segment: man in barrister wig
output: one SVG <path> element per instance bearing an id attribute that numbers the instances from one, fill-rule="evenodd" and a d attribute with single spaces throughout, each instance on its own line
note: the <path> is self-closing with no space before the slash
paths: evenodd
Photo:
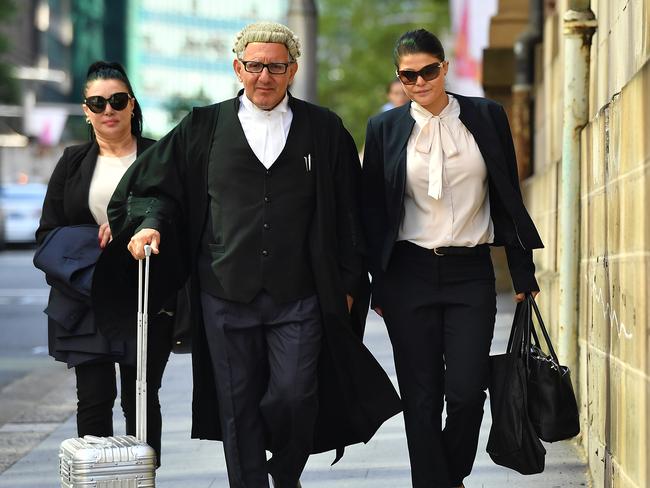
<path id="1" fill-rule="evenodd" d="M 358 225 L 357 185 L 361 169 L 354 143 L 336 113 L 295 98 L 287 91 L 298 68 L 299 40 L 286 26 L 267 22 L 248 25 L 235 38 L 233 70 L 244 87 L 236 98 L 193 110 L 180 124 L 141 157 L 123 179 L 109 206 L 112 228 L 120 247 L 112 270 L 98 270 L 98 290 L 119 273 L 117 262 L 127 254 L 141 260 L 145 243 L 153 246 L 151 306 L 189 279 L 192 300 L 194 393 L 192 437 L 223 440 L 231 488 L 268 488 L 270 474 L 275 488 L 296 488 L 310 453 L 336 449 L 338 460 L 346 445 L 369 440 L 381 424 L 401 409 L 399 398 L 383 370 L 360 340 L 368 304 L 364 247 Z M 107 303 L 97 307 L 107 325 L 120 308 Z"/>

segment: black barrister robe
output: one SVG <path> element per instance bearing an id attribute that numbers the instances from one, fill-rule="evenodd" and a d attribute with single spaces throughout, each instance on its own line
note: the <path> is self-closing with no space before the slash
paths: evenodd
<path id="1" fill-rule="evenodd" d="M 359 229 L 356 187 L 360 170 L 353 141 L 337 116 L 330 111 L 290 97 L 291 110 L 306 110 L 313 139 L 312 166 L 316 180 L 316 207 L 309 235 L 311 262 L 322 314 L 324 334 L 319 367 L 319 416 L 316 427 L 314 453 L 369 440 L 383 422 L 402 410 L 400 400 L 386 374 L 359 338 L 359 329 L 353 329 L 346 305 L 346 291 L 354 295 L 364 320 L 368 297 L 361 298 L 367 286 L 367 273 L 362 263 L 363 246 Z M 97 301 L 96 312 L 107 332 L 119 335 L 120 331 L 110 330 L 110 324 L 127 310 L 135 310 L 135 265 L 126 248 L 129 239 L 136 228 L 153 227 L 161 231 L 160 255 L 152 257 L 150 311 L 161 304 L 167 294 L 180 287 L 189 276 L 192 291 L 193 415 L 192 437 L 217 440 L 221 437 L 213 374 L 202 321 L 196 265 L 201 237 L 208 207 L 207 164 L 215 123 L 219 115 L 220 103 L 207 107 L 194 109 L 180 124 L 137 160 L 120 183 L 109 206 L 109 215 L 115 240 L 110 248 L 114 255 L 111 265 L 95 271 L 94 295 L 101 298 L 104 287 L 118 288 L 125 294 L 121 304 Z M 232 99 L 221 103 L 237 104 L 239 99 Z"/>

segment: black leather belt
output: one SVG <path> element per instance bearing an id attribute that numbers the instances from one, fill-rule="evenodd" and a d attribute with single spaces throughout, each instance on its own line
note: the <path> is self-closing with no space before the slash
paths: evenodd
<path id="1" fill-rule="evenodd" d="M 471 256 L 484 255 L 489 254 L 490 250 L 488 244 L 482 244 L 472 247 L 457 247 L 453 246 L 447 247 L 438 247 L 430 250 L 437 256 L 455 255 L 464 256 Z"/>
<path id="2" fill-rule="evenodd" d="M 439 247 L 431 249 L 424 248 L 409 241 L 397 241 L 396 247 L 410 254 L 414 254 L 414 253 L 422 255 L 426 254 L 429 255 L 433 254 L 440 257 L 445 256 L 473 256 L 486 255 L 490 254 L 490 246 L 487 244 L 481 244 L 476 246 L 470 247 L 448 246 L 450 247 Z"/>

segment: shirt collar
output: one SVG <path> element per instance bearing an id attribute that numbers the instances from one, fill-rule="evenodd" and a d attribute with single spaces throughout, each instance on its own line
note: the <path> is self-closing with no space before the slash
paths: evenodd
<path id="1" fill-rule="evenodd" d="M 448 94 L 448 103 L 438 115 L 438 117 L 444 118 L 450 116 L 458 116 L 460 113 L 460 108 L 457 99 L 450 94 Z M 425 108 L 413 100 L 411 103 L 411 115 L 417 120 L 426 121 L 434 116 Z"/>
<path id="2" fill-rule="evenodd" d="M 245 108 L 245 110 L 255 115 L 267 115 L 270 113 L 284 113 L 288 112 L 289 108 L 288 102 L 289 100 L 288 92 L 281 102 L 275 107 L 271 110 L 263 110 L 258 107 L 248 98 L 244 92 L 240 97 L 240 101 L 241 105 Z"/>

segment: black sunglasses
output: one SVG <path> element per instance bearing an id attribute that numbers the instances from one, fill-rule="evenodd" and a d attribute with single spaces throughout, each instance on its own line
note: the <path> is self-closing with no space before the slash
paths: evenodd
<path id="1" fill-rule="evenodd" d="M 108 102 L 114 110 L 120 111 L 125 109 L 131 97 L 127 92 L 120 92 L 112 94 L 108 99 L 101 96 L 92 96 L 84 99 L 84 104 L 94 113 L 102 113 L 105 109 Z"/>
<path id="2" fill-rule="evenodd" d="M 439 62 L 431 64 L 425 66 L 418 71 L 406 70 L 397 70 L 396 73 L 401 82 L 406 85 L 412 85 L 416 83 L 418 77 L 422 77 L 426 81 L 431 81 L 436 79 L 439 75 L 444 62 Z"/>

